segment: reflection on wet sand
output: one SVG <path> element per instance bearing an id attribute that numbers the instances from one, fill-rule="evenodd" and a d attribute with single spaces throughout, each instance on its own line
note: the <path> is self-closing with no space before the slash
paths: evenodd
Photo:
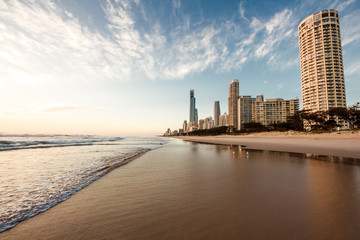
<path id="1" fill-rule="evenodd" d="M 319 161 L 306 155 L 281 152 L 250 150 L 243 146 L 234 145 L 230 146 L 224 145 L 198 144 L 173 140 L 163 148 L 148 153 L 130 164 L 115 170 L 90 186 L 56 207 L 0 235 L 0 239 L 75 239 L 110 239 L 335 239 L 356 239 L 360 234 L 360 170 L 360 166 L 324 161 Z"/>

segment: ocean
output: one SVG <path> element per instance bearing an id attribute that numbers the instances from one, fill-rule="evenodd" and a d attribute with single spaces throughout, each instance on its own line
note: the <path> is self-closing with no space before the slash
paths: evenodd
<path id="1" fill-rule="evenodd" d="M 128 160 L 149 151 L 163 146 L 168 141 L 164 138 L 152 137 L 109 137 L 89 135 L 0 135 L 0 232 L 13 227 L 18 223 L 48 209 L 65 200 L 75 193 L 101 177 L 115 167 Z"/>

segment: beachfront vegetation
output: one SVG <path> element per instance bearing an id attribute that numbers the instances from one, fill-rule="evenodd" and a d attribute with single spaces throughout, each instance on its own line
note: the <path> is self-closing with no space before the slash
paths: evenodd
<path id="1" fill-rule="evenodd" d="M 187 133 L 187 135 L 201 136 L 204 135 L 218 135 L 223 134 L 230 133 L 230 128 L 226 126 L 221 126 L 223 127 L 217 127 L 209 129 L 201 129 L 197 130 Z"/>
<path id="2" fill-rule="evenodd" d="M 330 130 L 342 127 L 344 128 L 355 129 L 360 128 L 360 102 L 348 108 L 333 108 L 326 111 L 309 112 L 305 111 L 301 111 L 295 116 L 298 120 L 303 122 L 303 125 L 312 130 Z M 341 126 L 339 123 L 341 120 L 343 123 Z"/>

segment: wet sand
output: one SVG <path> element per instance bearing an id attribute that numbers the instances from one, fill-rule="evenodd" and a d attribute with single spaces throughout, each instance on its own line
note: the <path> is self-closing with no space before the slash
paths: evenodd
<path id="1" fill-rule="evenodd" d="M 203 137 L 194 136 L 182 136 L 177 138 L 190 141 L 201 143 L 221 144 L 232 145 L 239 145 L 246 146 L 247 149 L 252 149 L 299 153 L 306 153 L 318 155 L 333 156 L 351 158 L 360 158 L 360 133 L 353 134 L 349 133 L 339 134 L 312 134 L 280 133 L 258 133 L 260 134 L 239 135 L 201 136 Z"/>
<path id="2" fill-rule="evenodd" d="M 39 239 L 263 239 L 356 239 L 360 234 L 358 226 L 360 219 L 360 188 L 360 166 L 347 165 L 306 159 L 303 155 L 273 152 L 245 150 L 238 146 L 208 145 L 184 142 L 175 138 L 162 148 L 150 152 L 111 172 L 65 201 L 45 212 L 19 224 L 14 228 L 0 234 L 1 240 L 20 239 L 34 240 Z"/>

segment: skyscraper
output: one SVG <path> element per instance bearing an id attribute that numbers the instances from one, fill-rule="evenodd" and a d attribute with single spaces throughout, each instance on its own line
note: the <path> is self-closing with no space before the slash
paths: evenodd
<path id="1" fill-rule="evenodd" d="M 251 97 L 252 96 L 239 96 L 237 104 L 238 109 L 237 113 L 238 115 L 238 119 L 237 130 L 241 130 L 243 128 L 243 124 L 246 123 L 248 123 L 252 121 L 252 110 L 253 104 L 254 104 L 256 99 Z"/>
<path id="2" fill-rule="evenodd" d="M 183 125 L 183 129 L 186 134 L 188 127 L 187 122 L 188 121 L 184 120 Z"/>
<path id="3" fill-rule="evenodd" d="M 231 83 L 229 88 L 229 92 L 228 105 L 229 111 L 228 122 L 229 126 L 233 126 L 236 130 L 237 128 L 237 122 L 238 124 L 237 115 L 237 100 L 239 96 L 239 83 L 238 79 L 234 79 Z"/>
<path id="4" fill-rule="evenodd" d="M 305 110 L 313 111 L 326 110 L 336 107 L 346 107 L 346 102 L 344 78 L 342 52 L 340 31 L 339 16 L 338 11 L 330 9 L 318 12 L 311 15 L 306 18 L 298 26 L 299 34 L 300 56 L 303 108 Z"/>
<path id="5" fill-rule="evenodd" d="M 198 110 L 199 109 L 195 108 L 195 122 L 198 122 Z"/>
<path id="6" fill-rule="evenodd" d="M 220 110 L 220 105 L 219 101 L 215 101 L 214 104 L 214 126 L 217 127 L 219 126 L 219 122 Z"/>
<path id="7" fill-rule="evenodd" d="M 194 89 L 191 89 L 190 92 L 190 107 L 189 120 L 189 124 L 194 121 L 195 121 L 196 115 L 195 100 L 194 93 Z"/>

